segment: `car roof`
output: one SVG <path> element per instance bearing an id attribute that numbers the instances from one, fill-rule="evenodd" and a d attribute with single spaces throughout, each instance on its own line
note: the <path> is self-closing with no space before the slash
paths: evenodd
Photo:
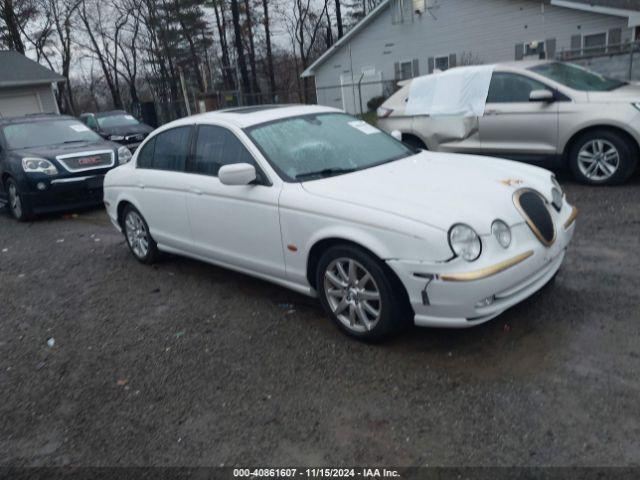
<path id="1" fill-rule="evenodd" d="M 51 114 L 36 114 L 17 117 L 0 117 L 0 126 L 28 123 L 35 123 L 44 121 L 57 120 L 76 120 L 75 118 L 67 115 Z"/>
<path id="2" fill-rule="evenodd" d="M 114 110 L 110 111 L 98 112 L 92 114 L 99 118 L 118 115 L 128 115 L 127 111 L 121 110 Z"/>
<path id="3" fill-rule="evenodd" d="M 526 69 L 540 65 L 550 63 L 554 63 L 554 60 L 519 60 L 521 61 L 516 61 L 497 63 L 496 68 L 504 67 L 513 68 Z"/>
<path id="4" fill-rule="evenodd" d="M 173 126 L 196 123 L 219 122 L 232 124 L 240 128 L 245 128 L 272 121 L 284 118 L 305 115 L 323 113 L 343 113 L 342 111 L 334 108 L 316 105 L 264 105 L 252 107 L 240 107 L 194 115 L 166 124 Z"/>

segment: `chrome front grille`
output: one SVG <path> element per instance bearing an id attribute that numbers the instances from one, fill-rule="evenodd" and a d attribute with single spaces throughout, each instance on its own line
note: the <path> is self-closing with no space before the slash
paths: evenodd
<path id="1" fill-rule="evenodd" d="M 108 168 L 115 165 L 115 156 L 113 151 L 109 150 L 103 150 L 101 151 L 97 151 L 83 152 L 57 156 L 56 159 L 68 170 L 72 172 L 76 172 Z"/>
<path id="2" fill-rule="evenodd" d="M 515 205 L 538 240 L 545 246 L 550 246 L 555 242 L 556 234 L 555 227 L 546 201 L 542 195 L 535 190 L 527 189 L 523 189 L 515 192 L 513 200 Z"/>

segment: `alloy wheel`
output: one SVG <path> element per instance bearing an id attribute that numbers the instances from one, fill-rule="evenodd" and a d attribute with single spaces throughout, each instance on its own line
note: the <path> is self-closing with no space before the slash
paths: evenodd
<path id="1" fill-rule="evenodd" d="M 593 139 L 584 144 L 578 153 L 578 168 L 583 175 L 590 180 L 600 182 L 608 179 L 615 174 L 619 167 L 620 163 L 620 154 L 614 144 L 604 139 Z"/>
<path id="2" fill-rule="evenodd" d="M 370 331 L 377 325 L 380 320 L 382 308 L 382 301 L 380 291 L 371 273 L 360 263 L 350 258 L 342 258 L 334 259 L 327 267 L 324 274 L 324 293 L 330 308 L 332 312 L 342 324 L 350 330 L 359 333 Z"/>
<path id="3" fill-rule="evenodd" d="M 11 182 L 10 181 L 8 190 L 9 198 L 9 204 L 12 211 L 14 215 L 18 219 L 22 217 L 22 202 L 18 191 L 15 183 Z"/>
<path id="4" fill-rule="evenodd" d="M 138 258 L 143 259 L 146 257 L 149 251 L 149 237 L 146 226 L 140 215 L 133 210 L 128 212 L 125 221 L 125 229 L 128 242 L 133 252 Z"/>

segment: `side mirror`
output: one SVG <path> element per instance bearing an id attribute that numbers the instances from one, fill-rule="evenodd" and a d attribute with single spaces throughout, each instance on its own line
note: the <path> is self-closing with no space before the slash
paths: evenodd
<path id="1" fill-rule="evenodd" d="M 225 185 L 235 186 L 246 185 L 256 180 L 256 171 L 254 166 L 247 163 L 226 165 L 221 167 L 218 172 L 218 177 L 221 183 Z"/>
<path id="2" fill-rule="evenodd" d="M 529 99 L 530 102 L 551 102 L 555 101 L 554 93 L 549 90 L 544 89 L 542 90 L 534 90 L 530 92 Z"/>
<path id="3" fill-rule="evenodd" d="M 391 132 L 391 136 L 397 140 L 400 141 L 402 141 L 402 133 L 398 130 L 394 130 Z"/>

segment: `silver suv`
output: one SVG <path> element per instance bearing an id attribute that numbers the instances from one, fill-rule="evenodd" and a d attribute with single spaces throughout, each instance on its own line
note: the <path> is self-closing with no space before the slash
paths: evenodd
<path id="1" fill-rule="evenodd" d="M 623 183 L 635 172 L 640 152 L 640 86 L 608 78 L 573 64 L 545 61 L 497 64 L 493 71 L 483 117 L 459 117 L 416 115 L 405 115 L 405 106 L 410 92 L 411 80 L 401 83 L 401 88 L 378 109 L 378 126 L 388 132 L 401 131 L 403 141 L 418 148 L 448 152 L 483 154 L 534 163 L 550 168 L 561 168 L 568 165 L 574 176 L 584 183 L 601 185 Z"/>

